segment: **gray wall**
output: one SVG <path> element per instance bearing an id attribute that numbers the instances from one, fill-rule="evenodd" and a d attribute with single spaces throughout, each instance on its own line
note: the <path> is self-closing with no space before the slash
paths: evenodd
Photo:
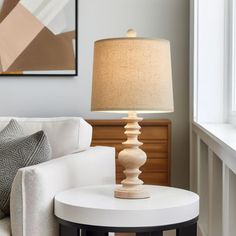
<path id="1" fill-rule="evenodd" d="M 188 138 L 189 126 L 189 116 L 188 71 L 188 55 L 189 47 L 188 43 L 189 25 L 189 0 L 79 0 L 79 78 L 0 78 L 0 116 L 37 116 L 41 117 L 54 116 L 81 116 L 85 118 L 97 118 L 101 119 L 120 118 L 122 115 L 90 113 L 90 106 L 92 67 L 93 42 L 98 39 L 110 37 L 118 37 L 123 36 L 128 28 L 134 28 L 140 36 L 165 38 L 171 41 L 172 50 L 175 111 L 173 114 L 156 115 L 145 115 L 145 117 L 160 118 L 168 118 L 172 120 L 173 124 L 172 157 L 172 184 L 176 186 L 188 187 L 189 142 Z"/>

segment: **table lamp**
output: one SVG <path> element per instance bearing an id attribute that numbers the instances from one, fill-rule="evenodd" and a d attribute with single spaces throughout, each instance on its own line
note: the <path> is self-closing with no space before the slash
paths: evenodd
<path id="1" fill-rule="evenodd" d="M 114 196 L 118 198 L 131 199 L 141 199 L 150 197 L 149 193 L 139 178 L 141 171 L 138 169 L 145 164 L 147 157 L 144 151 L 138 147 L 143 144 L 137 140 L 140 133 L 140 127 L 138 123 L 143 119 L 137 116 L 138 113 L 163 113 L 174 112 L 173 97 L 171 63 L 170 44 L 168 40 L 160 39 L 138 38 L 134 30 L 128 30 L 125 38 L 114 38 L 95 41 L 94 50 L 93 81 L 91 110 L 96 111 L 120 113 L 128 113 L 128 117 L 123 118 L 127 124 L 125 127 L 125 133 L 127 137 L 127 141 L 123 142 L 124 149 L 118 154 L 118 159 L 125 169 L 124 173 L 126 177 L 115 190 Z"/>

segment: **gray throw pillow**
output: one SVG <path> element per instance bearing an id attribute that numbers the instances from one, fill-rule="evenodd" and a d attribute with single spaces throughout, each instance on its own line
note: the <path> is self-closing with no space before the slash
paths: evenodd
<path id="1" fill-rule="evenodd" d="M 23 131 L 22 127 L 18 123 L 16 120 L 11 120 L 7 126 L 0 132 L 0 219 L 10 214 L 10 197 L 11 187 L 15 176 L 18 170 L 19 169 L 27 166 L 34 165 L 47 161 L 51 158 L 51 148 L 49 143 L 47 137 L 43 131 L 40 131 L 34 134 L 26 136 Z"/>

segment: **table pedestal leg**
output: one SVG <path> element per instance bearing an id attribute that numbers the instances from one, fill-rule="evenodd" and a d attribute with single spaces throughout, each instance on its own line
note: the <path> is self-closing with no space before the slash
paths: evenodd
<path id="1" fill-rule="evenodd" d="M 197 223 L 196 223 L 194 224 L 193 224 L 189 226 L 183 227 L 176 230 L 176 235 L 179 236 L 197 236 Z"/>
<path id="2" fill-rule="evenodd" d="M 61 224 L 59 226 L 59 235 L 62 236 L 80 236 L 80 230 L 76 228 L 68 227 Z"/>
<path id="3" fill-rule="evenodd" d="M 136 236 L 163 236 L 163 232 L 161 231 L 158 231 L 154 232 L 148 232 L 140 233 L 136 233 Z"/>
<path id="4" fill-rule="evenodd" d="M 81 236 L 108 236 L 108 232 L 101 232 L 86 230 L 81 230 Z"/>

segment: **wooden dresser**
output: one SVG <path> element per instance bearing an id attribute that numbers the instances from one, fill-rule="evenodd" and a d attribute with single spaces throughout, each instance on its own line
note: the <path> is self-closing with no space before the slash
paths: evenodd
<path id="1" fill-rule="evenodd" d="M 171 124 L 170 120 L 143 120 L 140 124 L 142 128 L 141 131 L 141 135 L 139 136 L 139 140 L 144 143 L 141 147 L 146 153 L 148 158 L 146 163 L 141 169 L 143 173 L 139 177 L 147 184 L 170 185 L 170 159 L 171 155 L 170 153 L 171 131 Z M 93 127 L 93 135 L 92 146 L 111 146 L 116 148 L 116 159 L 119 152 L 123 149 L 122 142 L 126 140 L 126 137 L 124 133 L 124 128 L 125 122 L 121 120 L 87 120 Z M 116 177 L 117 183 L 124 179 L 123 168 L 117 160 L 116 163 Z"/>

